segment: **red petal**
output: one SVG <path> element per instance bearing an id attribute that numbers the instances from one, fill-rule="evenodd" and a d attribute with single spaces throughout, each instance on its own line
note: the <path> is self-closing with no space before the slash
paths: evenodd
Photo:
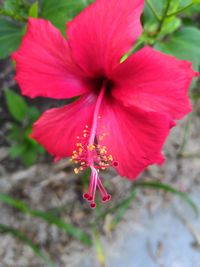
<path id="1" fill-rule="evenodd" d="M 67 41 L 62 36 L 60 32 L 49 22 L 42 19 L 29 19 L 27 32 L 23 39 L 21 46 L 18 51 L 13 54 L 12 57 L 16 62 L 16 71 L 17 73 L 15 78 L 20 86 L 23 94 L 32 97 L 41 96 L 55 98 L 59 99 L 64 98 L 70 98 L 81 94 L 88 91 L 87 85 L 83 79 L 83 73 L 79 67 L 74 63 L 71 57 L 69 47 Z"/>
<path id="2" fill-rule="evenodd" d="M 95 100 L 94 96 L 83 96 L 78 100 L 62 108 L 57 108 L 51 109 L 45 112 L 33 126 L 33 131 L 31 136 L 39 143 L 51 154 L 59 158 L 71 156 L 74 149 L 75 149 L 77 141 L 77 136 L 81 136 L 86 125 L 91 126 L 93 115 Z"/>
<path id="3" fill-rule="evenodd" d="M 106 146 L 108 151 L 113 157 L 116 169 L 121 176 L 125 176 L 131 179 L 135 179 L 137 175 L 143 171 L 148 165 L 156 163 L 159 164 L 163 163 L 164 158 L 161 154 L 162 147 L 169 133 L 170 129 L 175 124 L 168 117 L 163 114 L 152 112 L 147 112 L 135 107 L 125 107 L 115 99 L 105 101 L 102 107 L 100 123 L 98 130 L 99 135 L 102 135 L 102 131 L 107 134 L 102 141 L 98 140 L 101 144 Z"/>
<path id="4" fill-rule="evenodd" d="M 144 0 L 98 0 L 83 11 L 83 12 L 67 25 L 67 34 L 72 52 L 73 56 L 82 67 L 87 71 L 89 75 L 103 75 L 108 74 L 113 67 L 117 64 L 119 64 L 120 59 L 131 47 L 136 39 L 141 33 L 142 30 L 140 22 L 140 16 L 143 8 Z"/>
<path id="5" fill-rule="evenodd" d="M 113 74 L 116 86 L 112 93 L 119 100 L 123 101 L 124 105 L 134 105 L 139 107 L 144 110 L 151 111 L 155 111 L 161 113 L 166 113 L 174 119 L 179 119 L 191 111 L 191 105 L 188 96 L 189 87 L 193 77 L 195 77 L 197 73 L 194 72 L 191 67 L 191 63 L 179 60 L 171 56 L 166 55 L 149 47 L 145 47 L 138 52 L 134 54 L 122 64 L 116 68 Z"/>

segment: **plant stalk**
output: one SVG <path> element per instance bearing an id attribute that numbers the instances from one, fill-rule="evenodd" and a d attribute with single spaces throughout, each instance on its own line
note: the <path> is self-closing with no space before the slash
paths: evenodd
<path id="1" fill-rule="evenodd" d="M 196 4 L 194 3 L 190 3 L 190 4 L 182 8 L 177 11 L 174 12 L 170 14 L 167 14 L 166 18 L 167 16 L 167 18 L 178 15 L 179 14 L 183 12 L 189 8 L 190 8 L 194 5 Z"/>

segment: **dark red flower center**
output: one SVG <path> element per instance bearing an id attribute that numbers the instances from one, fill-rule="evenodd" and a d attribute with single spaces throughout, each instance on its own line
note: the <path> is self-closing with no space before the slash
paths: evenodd
<path id="1" fill-rule="evenodd" d="M 92 85 L 92 89 L 93 88 L 95 93 L 98 95 L 99 95 L 103 86 L 105 86 L 105 91 L 104 95 L 107 96 L 111 93 L 111 91 L 114 86 L 114 82 L 110 79 L 104 76 L 100 76 L 91 80 Z"/>

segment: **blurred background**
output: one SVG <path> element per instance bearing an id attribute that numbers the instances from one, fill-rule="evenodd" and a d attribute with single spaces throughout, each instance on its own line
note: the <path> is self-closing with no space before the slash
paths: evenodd
<path id="1" fill-rule="evenodd" d="M 132 183 L 120 177 L 112 170 L 107 170 L 104 174 L 105 184 L 112 196 L 112 201 L 105 205 L 97 207 L 95 211 L 90 209 L 82 198 L 82 193 L 88 182 L 88 172 L 78 176 L 73 173 L 73 167 L 67 159 L 54 164 L 52 159 L 39 144 L 29 138 L 33 122 L 37 120 L 42 112 L 52 107 L 62 106 L 68 102 L 41 98 L 31 99 L 21 96 L 19 88 L 14 80 L 15 64 L 10 58 L 10 54 L 18 48 L 25 32 L 28 17 L 40 17 L 50 20 L 64 35 L 66 23 L 93 1 L 83 0 L 44 0 L 40 1 L 18 0 L 0 0 L 0 267 L 47 267 L 51 266 L 66 267 L 184 267 L 200 267 L 200 220 L 198 216 L 198 210 L 200 206 L 200 84 L 198 79 L 194 80 L 189 93 L 193 103 L 193 112 L 182 121 L 177 123 L 177 127 L 173 129 L 165 147 L 166 163 L 161 167 L 153 166 L 147 169 L 141 176 L 138 182 Z M 161 51 L 179 58 L 191 61 L 195 70 L 200 71 L 200 2 L 196 0 L 145 0 L 145 7 L 142 17 L 143 33 L 132 49 L 132 53 L 146 44 L 150 45 Z"/>

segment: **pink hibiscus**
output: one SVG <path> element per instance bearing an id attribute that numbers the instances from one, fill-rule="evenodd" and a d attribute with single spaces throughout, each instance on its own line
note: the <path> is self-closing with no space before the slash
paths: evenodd
<path id="1" fill-rule="evenodd" d="M 103 185 L 98 172 L 112 165 L 120 175 L 133 179 L 148 166 L 155 163 L 159 164 L 163 163 L 164 158 L 161 153 L 163 145 L 169 133 L 171 127 L 175 125 L 174 120 L 179 119 L 191 111 L 191 105 L 188 98 L 188 91 L 192 78 L 198 74 L 191 69 L 191 63 L 177 59 L 159 52 L 150 47 L 145 47 L 131 56 L 120 65 L 120 59 L 131 47 L 142 31 L 140 18 L 145 0 L 98 0 L 67 24 L 67 41 L 50 22 L 42 19 L 29 19 L 27 32 L 18 51 L 13 54 L 13 58 L 16 62 L 16 80 L 20 85 L 22 94 L 32 97 L 40 96 L 61 99 L 79 96 L 78 100 L 64 107 L 51 109 L 45 112 L 33 127 L 32 137 L 45 147 L 47 151 L 58 159 L 72 156 L 73 161 L 79 166 L 75 170 L 76 174 L 87 168 L 91 169 L 90 187 L 83 197 L 91 203 L 91 207 L 95 208 L 95 200 L 96 188 L 98 188 L 104 202 L 108 201 L 110 197 Z"/>

